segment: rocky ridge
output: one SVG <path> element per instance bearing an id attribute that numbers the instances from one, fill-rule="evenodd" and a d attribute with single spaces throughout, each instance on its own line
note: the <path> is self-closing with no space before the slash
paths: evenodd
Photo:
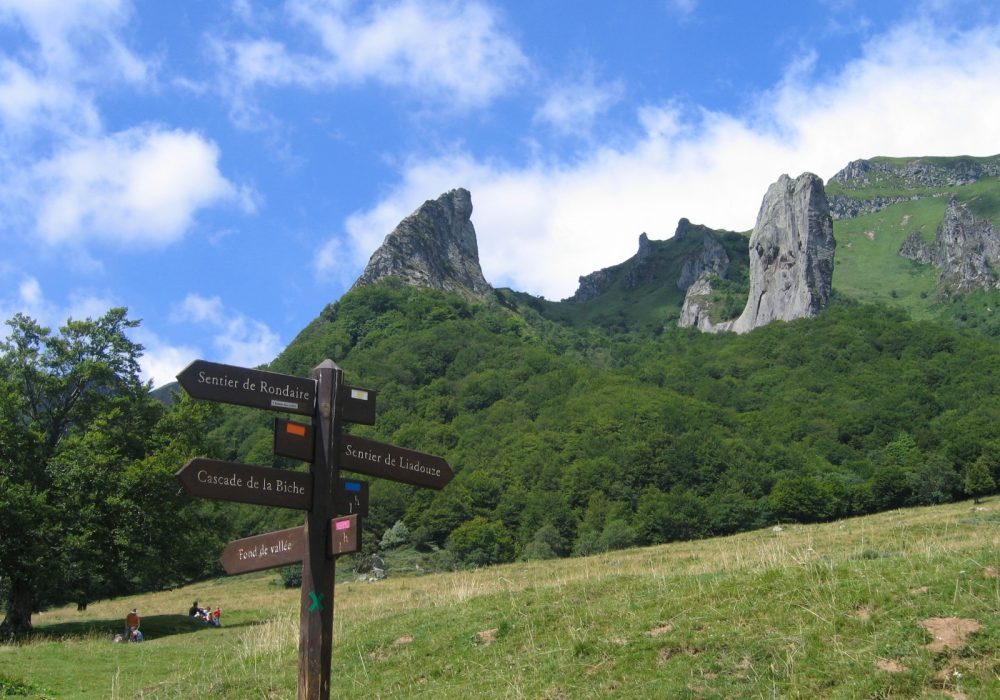
<path id="1" fill-rule="evenodd" d="M 652 241 L 645 232 L 639 236 L 639 248 L 635 255 L 622 263 L 580 277 L 577 291 L 563 302 L 583 303 L 591 301 L 606 293 L 620 280 L 625 289 L 631 290 L 646 284 L 676 284 L 677 289 L 683 292 L 706 270 L 724 277 L 731 261 L 728 254 L 718 238 L 719 232 L 702 225 L 692 224 L 687 218 L 681 218 L 678 223 L 673 237 L 665 241 Z M 681 253 L 684 262 L 678 277 L 669 279 L 663 278 L 662 255 L 668 247 L 679 247 L 692 251 Z"/>
<path id="2" fill-rule="evenodd" d="M 401 221 L 372 255 L 363 273 L 353 285 L 352 289 L 373 284 L 387 277 L 398 277 L 411 286 L 433 288 L 456 293 L 471 299 L 484 300 L 492 296 L 493 289 L 483 276 L 479 259 L 476 233 L 470 218 L 473 210 L 471 195 L 467 190 L 459 188 L 443 194 L 435 200 L 428 200 L 413 213 Z"/>
<path id="3" fill-rule="evenodd" d="M 898 203 L 920 199 L 925 195 L 908 193 L 868 195 L 856 196 L 851 192 L 871 188 L 891 189 L 937 188 L 958 187 L 974 183 L 984 178 L 1000 176 L 1000 155 L 986 158 L 960 157 L 956 158 L 864 159 L 852 161 L 828 181 L 827 185 L 838 191 L 828 195 L 831 213 L 834 219 L 852 218 L 876 212 Z"/>

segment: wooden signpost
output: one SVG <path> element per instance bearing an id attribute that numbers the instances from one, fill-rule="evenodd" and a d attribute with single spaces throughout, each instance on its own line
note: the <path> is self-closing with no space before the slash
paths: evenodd
<path id="1" fill-rule="evenodd" d="M 310 462 L 310 472 L 306 473 L 199 458 L 192 459 L 175 474 L 185 491 L 194 496 L 303 510 L 307 512 L 303 526 L 235 540 L 227 545 L 219 561 L 228 574 L 244 573 L 302 562 L 300 612 L 298 700 L 325 700 L 329 699 L 333 632 L 335 557 L 360 550 L 362 518 L 368 515 L 368 482 L 339 478 L 339 468 L 419 486 L 441 489 L 454 475 L 444 458 L 342 433 L 342 421 L 368 425 L 375 424 L 375 391 L 343 385 L 342 370 L 330 359 L 315 368 L 311 379 L 196 360 L 176 377 L 191 397 L 312 417 L 309 424 L 278 418 L 275 422 L 275 454 Z"/>

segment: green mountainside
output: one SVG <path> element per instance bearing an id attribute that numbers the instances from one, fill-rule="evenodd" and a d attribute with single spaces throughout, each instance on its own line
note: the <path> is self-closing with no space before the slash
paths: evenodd
<path id="1" fill-rule="evenodd" d="M 932 242 L 952 197 L 984 216 L 995 214 L 1000 185 L 992 170 L 1000 158 L 857 160 L 829 183 L 830 200 L 858 210 L 836 220 L 835 302 L 817 318 L 770 325 L 743 336 L 704 334 L 675 326 L 683 292 L 676 282 L 685 262 L 698 256 L 706 232 L 720 241 L 730 260 L 722 285 L 736 314 L 746 293 L 747 236 L 682 222 L 677 236 L 665 241 L 640 241 L 640 255 L 597 275 L 598 292 L 585 300 L 554 302 L 503 288 L 483 303 L 389 279 L 356 289 L 326 308 L 269 367 L 302 376 L 327 356 L 344 368 L 347 382 L 379 391 L 377 425 L 353 431 L 448 458 L 458 476 L 440 493 L 373 479 L 365 547 L 374 550 L 385 531 L 401 520 L 417 547 L 446 550 L 456 563 L 489 564 L 519 557 L 559 556 L 736 532 L 781 522 L 819 521 L 902 506 L 945 502 L 965 496 L 968 470 L 984 470 L 1000 481 L 1000 347 L 994 339 L 992 311 L 1000 302 L 994 289 L 960 296 L 943 287 L 936 268 L 900 257 L 901 242 L 914 230 Z M 302 468 L 271 453 L 272 432 L 267 417 L 233 409 L 216 433 L 231 459 L 290 468 Z M 244 508 L 233 522 L 241 535 L 294 524 L 297 514 Z"/>

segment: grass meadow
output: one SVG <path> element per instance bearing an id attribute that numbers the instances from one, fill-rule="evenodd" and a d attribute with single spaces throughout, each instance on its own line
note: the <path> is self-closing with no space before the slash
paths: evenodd
<path id="1" fill-rule="evenodd" d="M 332 698 L 998 698 L 1000 692 L 1000 496 L 977 505 L 970 502 L 892 512 L 826 524 L 765 529 L 735 536 L 621 551 L 594 557 L 523 563 L 445 574 L 391 577 L 374 583 L 352 581 L 337 585 Z M 30 698 L 295 698 L 297 673 L 298 591 L 282 589 L 274 572 L 202 582 L 177 590 L 95 603 L 80 613 L 74 607 L 48 611 L 35 617 L 37 635 L 28 642 L 0 647 L 0 675 L 9 690 Z M 147 642 L 117 645 L 109 640 L 131 607 L 139 607 Z M 184 617 L 193 599 L 223 607 L 223 629 L 200 627 Z"/>

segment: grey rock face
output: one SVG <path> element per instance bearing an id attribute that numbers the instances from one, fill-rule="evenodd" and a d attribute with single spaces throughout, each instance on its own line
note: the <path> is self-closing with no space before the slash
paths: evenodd
<path id="1" fill-rule="evenodd" d="M 712 275 L 725 276 L 730 260 L 724 248 L 710 232 L 706 231 L 703 236 L 703 245 L 701 254 L 696 258 L 690 258 L 685 261 L 677 281 L 677 288 L 682 291 L 687 291 L 700 278 L 706 275 Z"/>
<path id="2" fill-rule="evenodd" d="M 963 293 L 976 289 L 998 287 L 997 276 L 992 268 L 1000 262 L 1000 234 L 989 219 L 977 219 L 972 211 L 952 197 L 935 240 L 935 264 L 941 268 L 941 281 L 949 288 Z"/>
<path id="3" fill-rule="evenodd" d="M 476 233 L 471 221 L 472 207 L 471 195 L 467 190 L 459 188 L 442 195 L 436 200 L 428 200 L 412 214 L 404 219 L 385 239 L 382 245 L 371 257 L 363 273 L 353 285 L 352 289 L 372 284 L 387 277 L 399 277 L 412 286 L 440 289 L 460 294 L 468 298 L 485 299 L 492 294 L 492 289 L 483 276 L 479 260 Z"/>
<path id="4" fill-rule="evenodd" d="M 641 233 L 639 239 L 639 247 L 636 254 L 623 263 L 609 268 L 605 268 L 583 276 L 579 276 L 579 287 L 572 297 L 562 300 L 570 302 L 585 302 L 590 301 L 604 294 L 611 288 L 615 281 L 617 271 L 624 270 L 626 288 L 633 289 L 640 284 L 650 281 L 655 278 L 655 268 L 651 263 L 651 257 L 653 250 L 653 244 L 649 239 L 646 233 Z"/>
<path id="5" fill-rule="evenodd" d="M 575 302 L 586 302 L 594 299 L 606 292 L 612 282 L 613 276 L 610 268 L 607 268 L 579 277 L 579 285 L 577 291 L 570 297 L 562 301 Z"/>
<path id="6" fill-rule="evenodd" d="M 905 240 L 900 250 L 900 255 L 924 264 L 931 264 L 940 269 L 939 281 L 948 290 L 962 292 L 1000 287 L 995 268 L 1000 267 L 1000 233 L 989 219 L 977 219 L 970 208 L 951 197 L 944 218 L 931 245 L 926 244 L 915 231 Z"/>
<path id="7" fill-rule="evenodd" d="M 921 235 L 918 231 L 911 231 L 901 246 L 899 253 L 902 257 L 924 264 L 929 264 L 933 262 L 934 256 L 931 246 L 926 243 Z"/>
<path id="8" fill-rule="evenodd" d="M 691 327 L 704 332 L 715 333 L 731 329 L 733 321 L 714 324 L 710 320 L 706 302 L 713 290 L 711 284 L 712 272 L 706 271 L 687 287 L 687 290 L 678 321 L 679 327 Z"/>
<path id="9" fill-rule="evenodd" d="M 793 180 L 785 174 L 769 187 L 762 204 L 750 241 L 750 291 L 747 304 L 741 316 L 732 323 L 731 331 L 745 333 L 775 320 L 788 320 L 815 316 L 828 305 L 832 291 L 832 280 L 835 246 L 831 216 L 822 181 L 814 174 L 806 173 Z"/>

